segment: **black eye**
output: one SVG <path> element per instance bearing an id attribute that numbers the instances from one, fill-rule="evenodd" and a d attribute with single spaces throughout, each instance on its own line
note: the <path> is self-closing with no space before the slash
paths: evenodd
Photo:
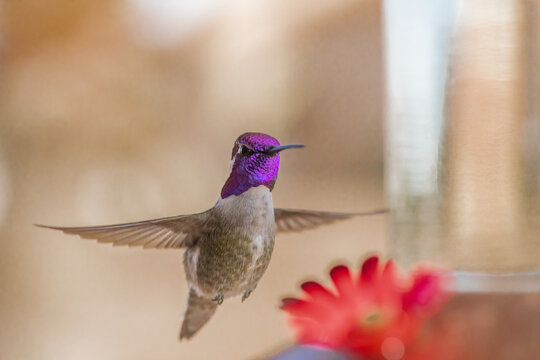
<path id="1" fill-rule="evenodd" d="M 241 150 L 241 154 L 245 156 L 249 156 L 254 153 L 253 152 L 249 147 L 242 145 Z"/>

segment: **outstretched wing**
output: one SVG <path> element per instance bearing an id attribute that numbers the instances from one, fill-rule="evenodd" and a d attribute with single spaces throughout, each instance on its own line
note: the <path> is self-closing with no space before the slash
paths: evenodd
<path id="1" fill-rule="evenodd" d="M 279 232 L 300 231 L 317 227 L 321 225 L 329 224 L 339 220 L 342 220 L 357 216 L 364 216 L 380 214 L 388 212 L 388 209 L 382 209 L 368 212 L 358 213 L 340 213 L 304 210 L 280 209 L 276 208 L 274 212 L 276 227 L 276 231 Z"/>
<path id="2" fill-rule="evenodd" d="M 134 246 L 140 246 L 146 248 L 181 248 L 192 245 L 197 239 L 199 229 L 206 216 L 206 212 L 198 214 L 190 215 L 183 215 L 158 219 L 137 222 L 113 225 L 85 227 L 63 227 L 40 225 L 35 225 L 40 227 L 60 230 L 67 234 L 73 234 L 85 239 L 93 239 L 103 243 L 111 243 L 115 246 L 121 245 Z"/>

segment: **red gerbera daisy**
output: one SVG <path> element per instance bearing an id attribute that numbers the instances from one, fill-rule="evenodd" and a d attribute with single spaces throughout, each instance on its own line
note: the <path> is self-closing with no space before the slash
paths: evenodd
<path id="1" fill-rule="evenodd" d="M 299 343 L 319 345 L 348 352 L 365 358 L 397 360 L 403 356 L 405 348 L 416 336 L 424 320 L 437 311 L 448 298 L 448 293 L 443 289 L 445 274 L 438 270 L 425 268 L 418 269 L 405 278 L 398 276 L 393 262 L 389 261 L 379 267 L 378 257 L 371 257 L 364 262 L 358 276 L 353 276 L 348 268 L 342 265 L 334 267 L 329 274 L 338 293 L 332 292 L 316 282 L 306 282 L 301 286 L 306 296 L 302 299 L 287 298 L 283 300 L 282 309 L 290 314 L 290 322 L 295 331 Z"/>

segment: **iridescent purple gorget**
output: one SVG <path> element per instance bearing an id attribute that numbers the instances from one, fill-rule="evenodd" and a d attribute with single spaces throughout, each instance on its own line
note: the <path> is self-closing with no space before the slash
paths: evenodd
<path id="1" fill-rule="evenodd" d="M 223 187 L 221 193 L 221 198 L 226 198 L 232 195 L 239 195 L 253 187 L 263 185 L 272 190 L 277 178 L 279 168 L 280 156 L 279 152 L 285 149 L 296 147 L 302 147 L 302 145 L 280 145 L 278 140 L 268 135 L 261 133 L 245 133 L 238 137 L 233 148 L 231 158 L 231 171 L 229 177 Z"/>

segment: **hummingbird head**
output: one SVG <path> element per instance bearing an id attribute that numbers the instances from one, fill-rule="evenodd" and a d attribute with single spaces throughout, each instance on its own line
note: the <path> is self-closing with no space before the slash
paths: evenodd
<path id="1" fill-rule="evenodd" d="M 253 187 L 263 185 L 272 190 L 278 175 L 280 156 L 280 152 L 286 149 L 303 147 L 303 145 L 280 145 L 277 139 L 262 133 L 244 133 L 237 138 L 232 149 L 230 175 L 222 189 L 221 194 L 221 198 L 225 198 L 231 195 L 239 195 Z"/>

